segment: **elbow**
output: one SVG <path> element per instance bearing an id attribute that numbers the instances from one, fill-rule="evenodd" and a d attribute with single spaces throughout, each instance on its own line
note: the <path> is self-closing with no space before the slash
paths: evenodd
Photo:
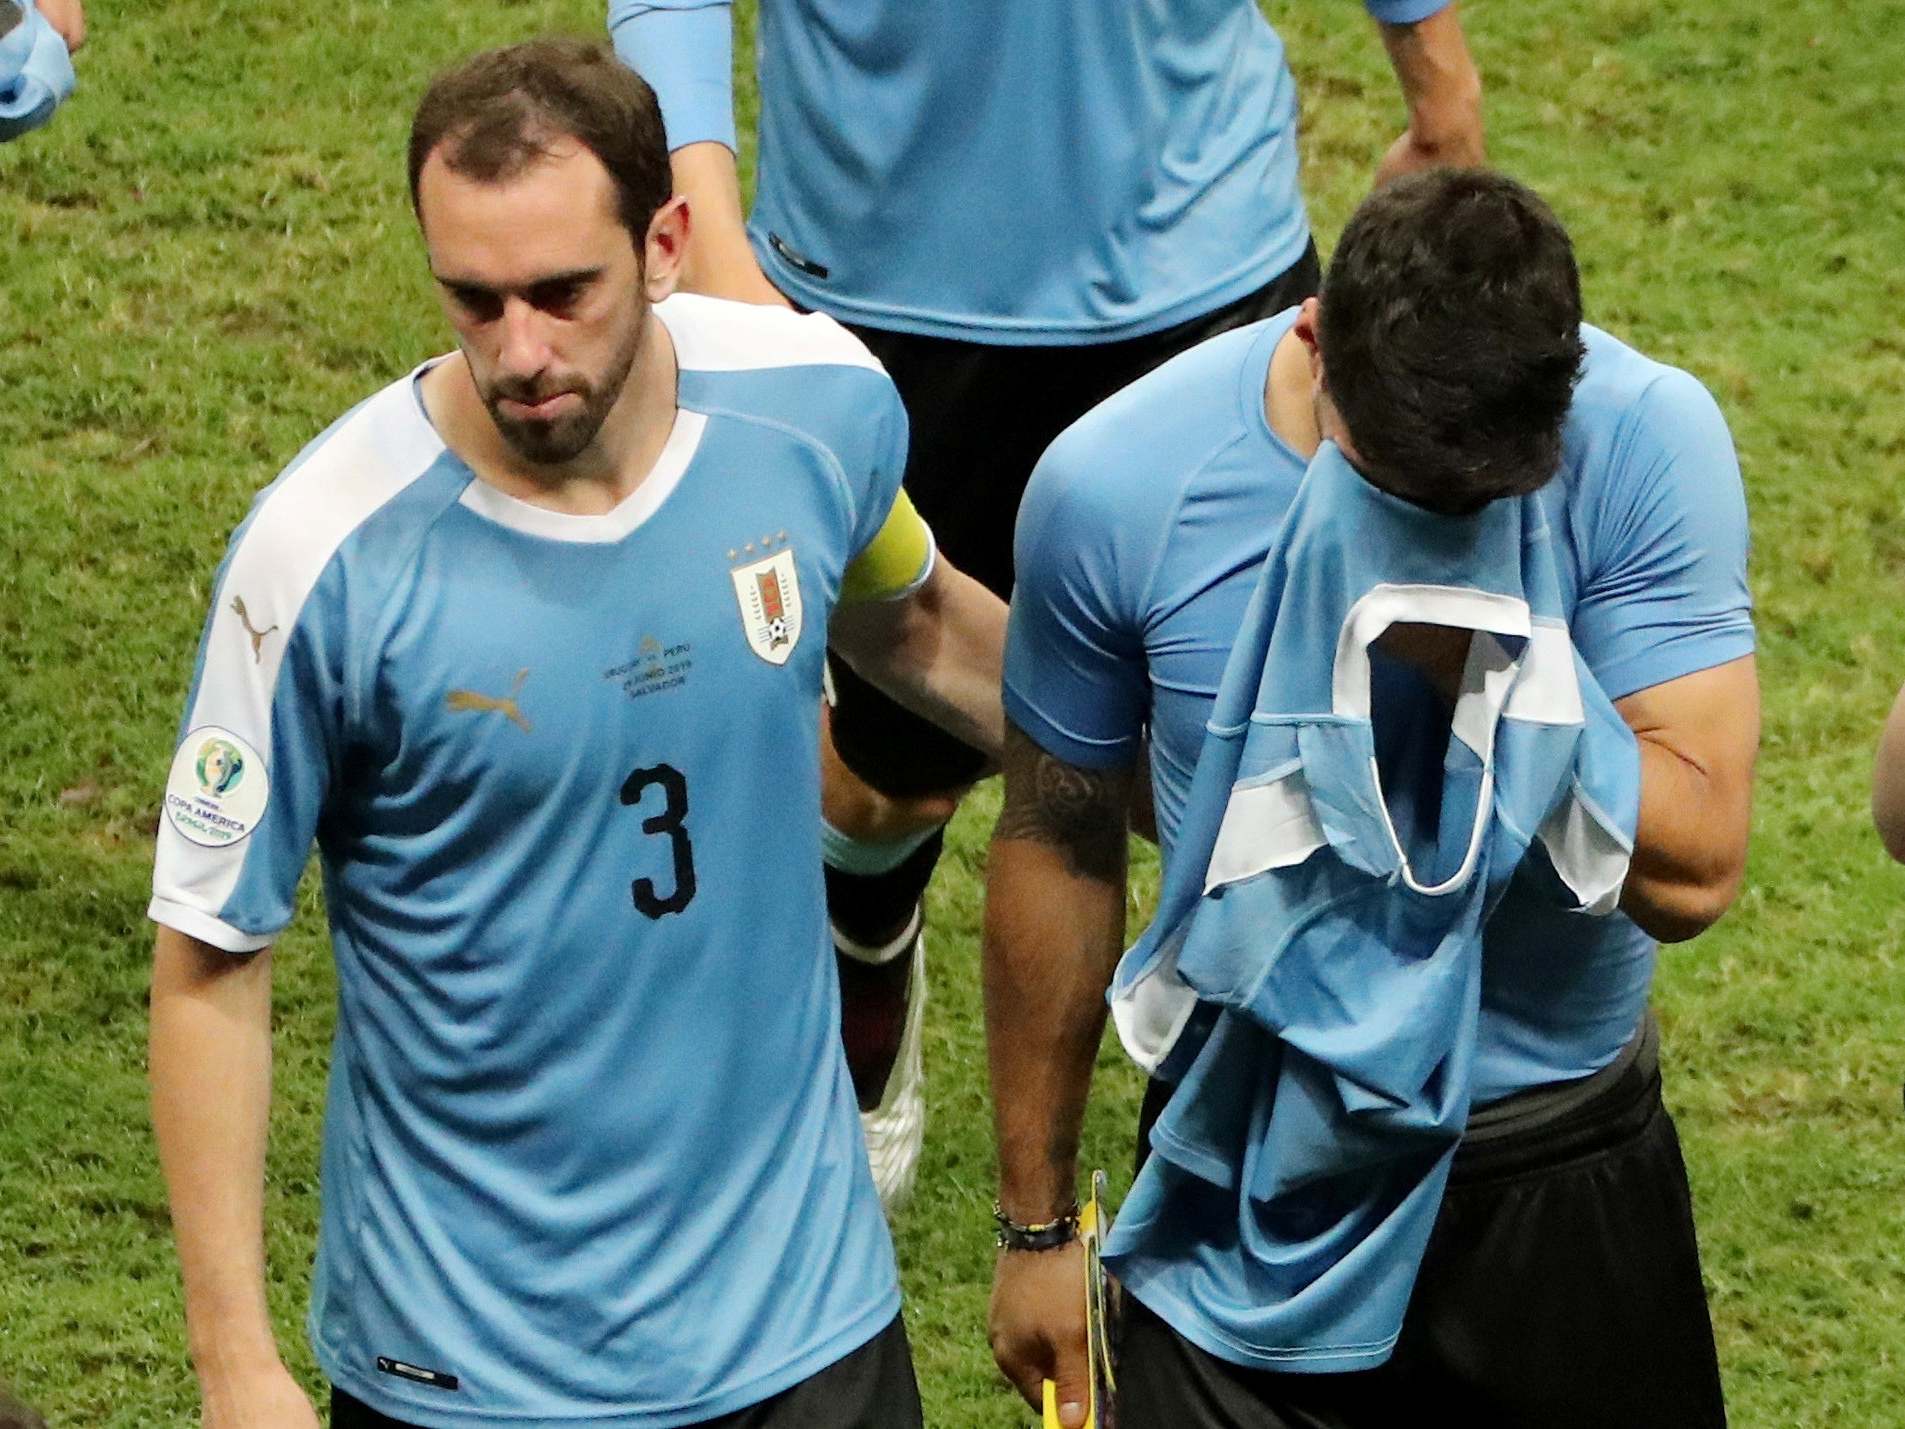
<path id="1" fill-rule="evenodd" d="M 1905 823 L 1894 822 L 1890 823 L 1878 822 L 1878 830 L 1882 843 L 1888 855 L 1896 862 L 1905 863 Z"/>
<path id="2" fill-rule="evenodd" d="M 1744 861 L 1738 866 L 1717 872 L 1703 880 L 1631 887 L 1621 906 L 1631 920 L 1662 945 L 1690 941 L 1717 923 L 1736 900 L 1743 881 Z"/>
<path id="3" fill-rule="evenodd" d="M 1887 791 L 1877 791 L 1874 796 L 1872 807 L 1873 821 L 1887 854 L 1895 861 L 1905 864 L 1905 798 L 1887 796 Z"/>

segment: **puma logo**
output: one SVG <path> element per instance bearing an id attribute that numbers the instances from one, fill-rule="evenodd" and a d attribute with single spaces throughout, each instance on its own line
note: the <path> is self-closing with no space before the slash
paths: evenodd
<path id="1" fill-rule="evenodd" d="M 491 711 L 501 713 L 524 732 L 531 731 L 531 725 L 522 712 L 516 699 L 530 671 L 526 668 L 517 672 L 511 685 L 509 695 L 500 697 L 487 695 L 466 689 L 454 689 L 447 694 L 447 706 L 452 711 Z"/>
<path id="2" fill-rule="evenodd" d="M 236 613 L 249 637 L 254 654 L 255 663 L 260 662 L 262 658 L 262 642 L 266 636 L 278 630 L 279 626 L 275 624 L 263 630 L 255 629 L 251 623 L 245 603 L 242 596 L 234 596 L 230 608 Z"/>

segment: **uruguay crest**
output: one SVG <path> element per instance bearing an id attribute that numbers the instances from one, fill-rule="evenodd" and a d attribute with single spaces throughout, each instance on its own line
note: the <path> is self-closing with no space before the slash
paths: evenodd
<path id="1" fill-rule="evenodd" d="M 732 569 L 731 574 L 745 633 L 753 651 L 771 664 L 782 665 L 790 658 L 802 630 L 802 603 L 795 559 L 791 548 L 783 548 L 764 558 Z"/>

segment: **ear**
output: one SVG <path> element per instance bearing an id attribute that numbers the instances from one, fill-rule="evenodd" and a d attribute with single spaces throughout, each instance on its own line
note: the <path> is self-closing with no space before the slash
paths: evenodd
<path id="1" fill-rule="evenodd" d="M 1320 393 L 1324 387 L 1323 359 L 1319 340 L 1320 299 L 1313 296 L 1304 301 L 1292 330 L 1303 346 L 1309 361 L 1313 389 Z"/>
<path id="2" fill-rule="evenodd" d="M 683 195 L 676 195 L 660 208 L 651 219 L 644 242 L 644 261 L 643 278 L 646 298 L 650 303 L 659 302 L 674 292 L 679 282 L 691 227 L 689 200 Z"/>

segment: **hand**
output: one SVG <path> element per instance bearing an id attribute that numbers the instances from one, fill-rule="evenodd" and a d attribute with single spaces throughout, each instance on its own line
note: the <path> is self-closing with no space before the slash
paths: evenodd
<path id="1" fill-rule="evenodd" d="M 1378 189 L 1407 173 L 1436 168 L 1479 168 L 1488 161 L 1488 154 L 1482 146 L 1482 110 L 1477 102 L 1471 110 L 1465 104 L 1439 123 L 1416 117 L 1396 140 L 1375 170 L 1375 185 Z"/>
<path id="2" fill-rule="evenodd" d="M 1486 162 L 1479 120 L 1471 130 L 1459 130 L 1442 137 L 1431 137 L 1411 127 L 1390 146 L 1377 170 L 1375 186 L 1379 187 L 1392 179 L 1411 173 L 1437 167 L 1478 167 Z"/>
<path id="3" fill-rule="evenodd" d="M 1081 1243 L 1074 1243 L 1048 1251 L 1003 1251 L 998 1258 L 989 1311 L 989 1338 L 997 1365 L 1035 1410 L 1043 1407 L 1043 1380 L 1056 1381 L 1060 1423 L 1070 1429 L 1083 1425 L 1089 1396 L 1085 1292 L 1085 1252 Z"/>
<path id="4" fill-rule="evenodd" d="M 37 0 L 37 10 L 65 42 L 69 52 L 75 52 L 84 44 L 86 37 L 86 22 L 81 0 Z"/>
<path id="5" fill-rule="evenodd" d="M 1401 88 L 1409 115 L 1409 128 L 1389 149 L 1376 173 L 1376 186 L 1405 174 L 1436 166 L 1471 167 L 1485 163 L 1481 78 L 1468 49 L 1455 4 L 1413 23 L 1380 23 L 1378 27 Z"/>
<path id="6" fill-rule="evenodd" d="M 309 1398 L 281 1363 L 275 1360 L 263 1368 L 241 1373 L 201 1377 L 202 1405 L 202 1429 L 319 1429 L 319 1420 Z"/>

